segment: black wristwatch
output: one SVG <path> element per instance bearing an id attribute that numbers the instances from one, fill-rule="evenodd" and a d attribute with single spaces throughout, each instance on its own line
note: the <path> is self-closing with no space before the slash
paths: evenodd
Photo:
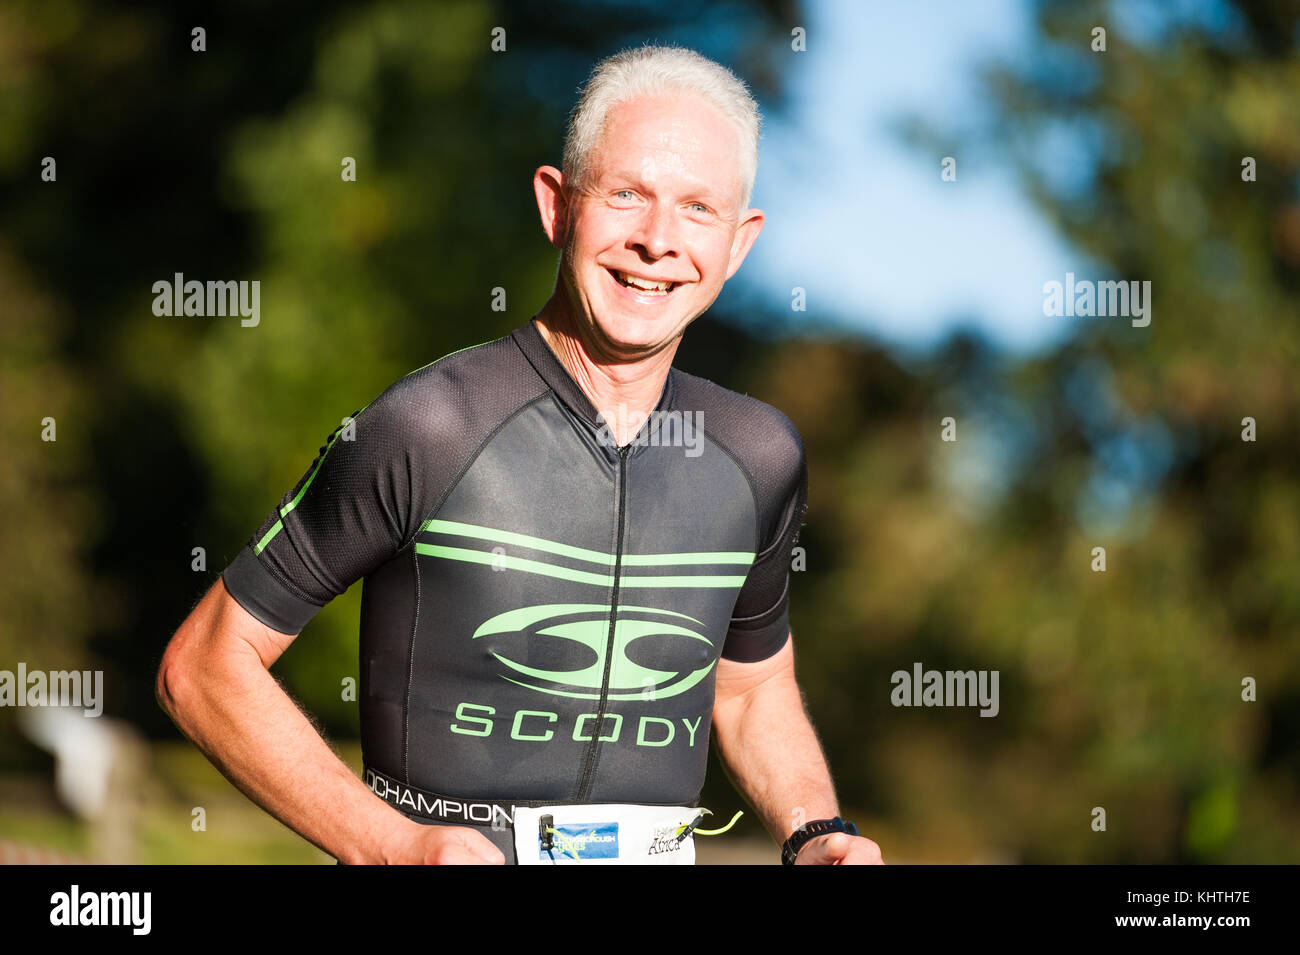
<path id="1" fill-rule="evenodd" d="M 831 819 L 816 820 L 807 823 L 795 830 L 782 846 L 782 864 L 787 865 L 794 865 L 799 851 L 809 841 L 821 835 L 838 832 L 844 832 L 855 836 L 860 835 L 854 823 L 838 817 Z"/>

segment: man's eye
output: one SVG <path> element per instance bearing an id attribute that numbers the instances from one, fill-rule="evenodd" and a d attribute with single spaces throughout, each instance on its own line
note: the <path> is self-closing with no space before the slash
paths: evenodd
<path id="1" fill-rule="evenodd" d="M 614 195 L 620 198 L 624 196 L 633 196 L 634 194 L 632 190 L 628 189 L 622 189 L 617 191 Z"/>
<path id="2" fill-rule="evenodd" d="M 691 208 L 700 210 L 702 212 L 707 213 L 710 211 L 708 207 L 698 202 L 691 203 Z"/>

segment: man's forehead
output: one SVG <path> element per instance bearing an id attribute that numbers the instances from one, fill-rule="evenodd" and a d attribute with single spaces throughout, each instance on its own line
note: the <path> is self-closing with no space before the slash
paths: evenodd
<path id="1" fill-rule="evenodd" d="M 608 141 L 636 140 L 646 145 L 680 148 L 685 143 L 701 148 L 715 146 L 730 152 L 737 148 L 736 129 L 715 106 L 698 94 L 682 92 L 675 93 L 645 94 L 620 103 L 612 108 L 607 117 L 602 138 Z"/>
<path id="2" fill-rule="evenodd" d="M 738 136 L 734 126 L 711 104 L 693 93 L 648 95 L 622 103 L 612 109 L 598 148 L 594 150 L 592 170 L 595 181 L 618 180 L 641 184 L 671 184 L 696 193 L 714 195 L 739 190 L 738 163 Z"/>

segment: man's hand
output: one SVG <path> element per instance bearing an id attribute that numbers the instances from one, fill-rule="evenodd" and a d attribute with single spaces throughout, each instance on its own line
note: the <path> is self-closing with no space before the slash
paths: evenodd
<path id="1" fill-rule="evenodd" d="M 410 821 L 409 827 L 404 827 L 389 842 L 384 860 L 390 864 L 431 865 L 505 865 L 504 855 L 491 841 L 473 828 L 422 824 Z"/>
<path id="2" fill-rule="evenodd" d="M 796 857 L 794 865 L 884 865 L 880 848 L 875 842 L 864 837 L 851 835 L 847 833 L 830 833 L 811 840 L 802 847 Z"/>

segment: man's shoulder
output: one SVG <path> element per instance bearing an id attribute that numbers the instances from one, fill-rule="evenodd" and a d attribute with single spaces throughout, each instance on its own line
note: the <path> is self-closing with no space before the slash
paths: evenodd
<path id="1" fill-rule="evenodd" d="M 708 379 L 674 368 L 677 389 L 676 404 L 684 411 L 699 412 L 701 425 L 707 436 L 722 446 L 752 472 L 790 474 L 799 472 L 804 462 L 804 447 L 799 431 L 789 417 L 777 408 L 757 398 L 731 390 Z"/>
<path id="2" fill-rule="evenodd" d="M 489 387 L 500 383 L 500 376 L 514 373 L 527 364 L 513 338 L 512 332 L 498 338 L 461 348 L 433 360 L 401 377 L 390 386 L 388 391 L 415 392 L 424 389 L 442 389 L 462 387 L 468 382 L 481 379 L 488 383 Z"/>
<path id="3" fill-rule="evenodd" d="M 545 392 L 545 386 L 534 373 L 509 333 L 497 339 L 462 348 L 419 367 L 393 382 L 358 415 L 358 425 L 381 429 L 413 439 L 433 439 L 440 443 L 489 430 L 511 413 Z"/>

